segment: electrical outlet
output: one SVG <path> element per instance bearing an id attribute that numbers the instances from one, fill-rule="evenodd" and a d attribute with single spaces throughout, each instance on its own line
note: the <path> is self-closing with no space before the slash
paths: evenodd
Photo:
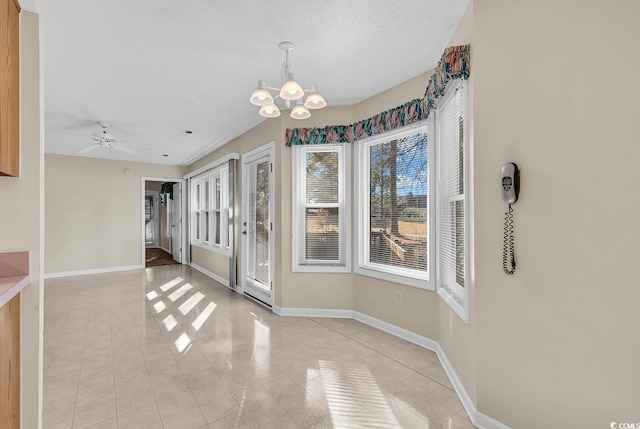
<path id="1" fill-rule="evenodd" d="M 402 304 L 403 299 L 403 295 L 402 291 L 397 290 L 395 293 L 395 303 L 398 304 Z"/>

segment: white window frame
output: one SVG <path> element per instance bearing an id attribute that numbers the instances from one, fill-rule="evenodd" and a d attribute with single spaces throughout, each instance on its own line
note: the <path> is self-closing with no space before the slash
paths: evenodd
<path id="1" fill-rule="evenodd" d="M 439 103 L 436 113 L 436 128 L 437 154 L 441 145 L 448 143 L 441 140 L 442 133 L 438 131 L 443 125 L 440 121 L 442 111 L 447 108 L 459 90 L 462 97 L 463 135 L 463 194 L 455 199 L 461 198 L 464 204 L 464 288 L 456 284 L 443 284 L 441 278 L 440 253 L 436 255 L 437 264 L 436 275 L 437 293 L 466 324 L 469 320 L 468 302 L 469 270 L 469 243 L 468 236 L 469 214 L 468 198 L 469 190 L 468 165 L 468 119 L 466 83 L 461 79 L 451 82 L 444 95 Z M 436 169 L 437 173 L 436 186 L 440 186 L 441 175 L 446 173 L 440 166 L 440 156 L 436 157 Z M 447 204 L 451 201 L 440 201 L 439 194 L 436 200 L 438 214 L 441 204 Z M 438 233 L 436 249 L 439 253 L 441 236 Z M 440 224 L 441 219 L 436 217 L 437 231 L 441 231 Z"/>
<path id="2" fill-rule="evenodd" d="M 354 267 L 355 273 L 392 282 L 429 290 L 435 290 L 434 286 L 432 265 L 433 257 L 433 228 L 431 220 L 433 216 L 432 192 L 433 188 L 431 161 L 433 152 L 431 121 L 427 120 L 408 126 L 392 130 L 376 136 L 361 140 L 356 142 L 356 156 L 354 176 L 356 180 L 356 243 L 357 261 Z M 427 222 L 428 228 L 428 266 L 426 272 L 404 268 L 393 267 L 369 262 L 370 218 L 369 212 L 370 172 L 370 147 L 381 143 L 385 143 L 397 138 L 404 137 L 425 131 L 429 137 L 428 148 L 429 178 Z"/>
<path id="3" fill-rule="evenodd" d="M 192 245 L 217 252 L 229 256 L 230 254 L 230 249 L 228 241 L 228 232 L 229 228 L 228 221 L 229 217 L 228 196 L 228 185 L 229 167 L 225 165 L 208 171 L 191 178 L 190 191 L 190 220 L 191 242 Z M 220 179 L 220 207 L 216 207 L 215 194 L 215 187 L 216 179 Z M 200 199 L 201 205 L 205 200 L 205 196 L 208 203 L 207 207 L 202 207 L 198 210 L 196 206 L 196 193 L 199 185 Z M 219 236 L 216 238 L 215 219 L 215 213 L 220 213 L 220 225 Z M 200 231 L 201 237 L 196 237 L 196 230 L 195 225 L 198 211 L 200 214 Z M 206 213 L 209 213 L 209 223 L 206 222 Z M 208 236 L 209 240 L 205 240 L 205 232 L 208 231 Z M 208 183 L 208 195 L 205 195 L 206 189 L 206 183 Z"/>
<path id="4" fill-rule="evenodd" d="M 350 212 L 347 204 L 350 200 L 350 144 L 326 145 L 308 145 L 294 146 L 292 157 L 292 181 L 293 185 L 292 216 L 293 223 L 292 230 L 292 272 L 301 272 L 351 273 Z M 305 256 L 306 241 L 305 226 L 305 211 L 307 207 L 318 207 L 306 205 L 306 154 L 312 152 L 338 152 L 339 196 L 339 202 L 335 205 L 339 210 L 339 261 L 307 260 Z"/>

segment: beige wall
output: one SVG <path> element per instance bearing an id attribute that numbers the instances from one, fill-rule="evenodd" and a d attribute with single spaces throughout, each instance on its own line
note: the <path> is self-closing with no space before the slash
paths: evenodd
<path id="1" fill-rule="evenodd" d="M 634 78 L 640 75 L 639 26 L 640 2 L 627 0 L 519 1 L 487 0 L 474 2 L 473 59 L 475 131 L 475 261 L 477 353 L 477 399 L 480 410 L 516 428 L 567 427 L 596 428 L 609 427 L 610 422 L 640 422 L 638 305 L 640 298 L 637 265 L 640 230 L 637 220 L 640 207 L 640 179 L 636 171 L 640 153 L 636 129 L 640 89 Z M 498 182 L 501 165 L 511 160 L 521 166 L 521 199 L 514 205 L 518 270 L 514 276 L 506 276 L 501 270 L 502 223 L 506 206 L 502 201 Z"/>
<path id="2" fill-rule="evenodd" d="M 191 261 L 201 267 L 207 270 L 223 279 L 228 283 L 229 279 L 229 258 L 225 255 L 197 246 L 191 245 Z"/>
<path id="3" fill-rule="evenodd" d="M 143 197 L 141 177 L 155 177 L 182 178 L 183 167 L 47 154 L 45 160 L 46 173 L 45 228 L 46 233 L 45 250 L 45 274 L 141 265 L 142 233 L 141 219 L 142 211 L 141 201 Z M 125 169 L 129 169 L 129 174 L 124 173 Z"/>
<path id="4" fill-rule="evenodd" d="M 20 178 L 0 177 L 0 195 L 2 199 L 2 209 L 0 209 L 0 252 L 26 250 L 30 251 L 30 283 L 21 293 L 21 411 L 23 428 L 37 428 L 40 420 L 42 357 L 41 341 L 42 333 L 42 254 L 43 188 L 42 163 L 44 148 L 42 141 L 42 85 L 39 16 L 30 12 L 22 11 L 20 18 L 20 145 Z"/>

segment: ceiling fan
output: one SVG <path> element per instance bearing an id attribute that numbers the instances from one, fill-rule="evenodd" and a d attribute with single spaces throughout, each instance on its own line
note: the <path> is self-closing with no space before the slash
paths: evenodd
<path id="1" fill-rule="evenodd" d="M 102 127 L 102 131 L 91 133 L 90 137 L 86 142 L 92 143 L 76 152 L 82 154 L 91 152 L 98 148 L 103 147 L 109 148 L 110 153 L 113 148 L 114 149 L 133 155 L 141 155 L 140 153 L 130 148 L 126 147 L 123 143 L 118 141 L 114 135 L 107 132 L 107 128 L 109 128 L 111 124 L 109 122 L 99 121 L 98 124 Z"/>

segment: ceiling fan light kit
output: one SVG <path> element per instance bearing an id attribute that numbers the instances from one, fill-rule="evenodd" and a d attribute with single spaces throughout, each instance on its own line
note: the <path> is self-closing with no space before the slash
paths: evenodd
<path id="1" fill-rule="evenodd" d="M 287 108 L 291 107 L 291 102 L 296 100 L 296 104 L 289 114 L 291 118 L 300 120 L 309 118 L 311 115 L 309 109 L 319 109 L 324 108 L 327 104 L 324 98 L 318 91 L 317 85 L 313 85 L 311 90 L 304 90 L 295 80 L 293 73 L 290 71 L 291 65 L 289 61 L 289 55 L 295 48 L 294 43 L 283 41 L 278 46 L 280 49 L 285 51 L 285 61 L 282 66 L 281 73 L 281 77 L 283 84 L 281 88 L 270 87 L 266 85 L 265 80 L 259 80 L 257 88 L 252 94 L 250 98 L 250 102 L 255 105 L 260 107 L 259 115 L 268 118 L 275 118 L 280 116 L 280 111 L 274 100 L 278 98 L 283 99 Z M 310 93 L 303 104 L 302 99 L 307 92 Z M 279 95 L 273 96 L 269 90 L 277 91 Z"/>

